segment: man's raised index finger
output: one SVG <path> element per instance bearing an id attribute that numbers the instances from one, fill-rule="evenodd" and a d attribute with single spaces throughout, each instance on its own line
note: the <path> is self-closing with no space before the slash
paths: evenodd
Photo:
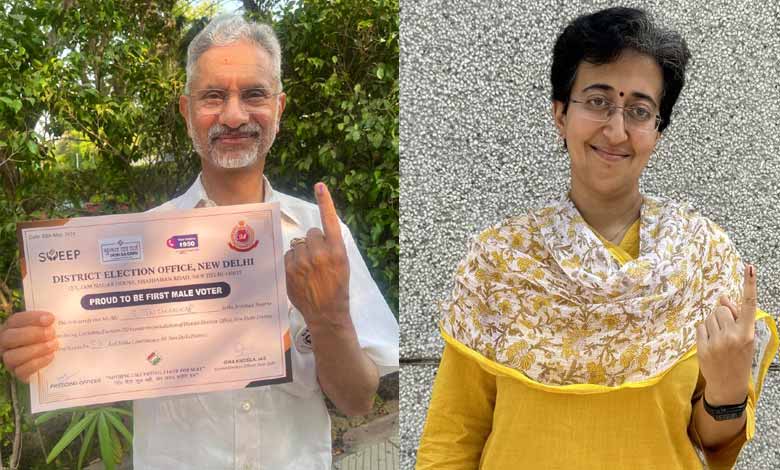
<path id="1" fill-rule="evenodd" d="M 755 267 L 751 265 L 747 265 L 744 270 L 743 295 L 741 309 L 741 313 L 739 321 L 752 326 L 754 322 L 757 305 L 757 289 L 756 272 Z"/>
<path id="2" fill-rule="evenodd" d="M 325 236 L 326 242 L 339 242 L 343 243 L 339 221 L 337 213 L 327 186 L 321 182 L 315 185 L 315 194 L 320 214 L 323 231 Z"/>

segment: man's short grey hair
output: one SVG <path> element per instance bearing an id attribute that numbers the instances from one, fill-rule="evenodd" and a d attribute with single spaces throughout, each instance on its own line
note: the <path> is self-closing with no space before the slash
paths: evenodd
<path id="1" fill-rule="evenodd" d="M 266 51 L 270 57 L 274 76 L 280 92 L 282 88 L 281 77 L 281 48 L 277 37 L 271 26 L 262 23 L 248 22 L 240 15 L 222 15 L 215 18 L 200 32 L 195 36 L 188 46 L 187 55 L 185 94 L 190 92 L 190 86 L 196 71 L 196 64 L 201 55 L 213 46 L 223 46 L 235 43 L 241 40 L 247 40 Z"/>

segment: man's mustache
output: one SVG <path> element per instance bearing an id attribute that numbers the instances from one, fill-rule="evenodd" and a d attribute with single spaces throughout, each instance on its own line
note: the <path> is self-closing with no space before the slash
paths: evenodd
<path id="1" fill-rule="evenodd" d="M 231 136 L 250 137 L 259 135 L 262 130 L 258 123 L 246 123 L 235 129 L 229 127 L 221 124 L 216 124 L 210 127 L 208 133 L 208 138 L 210 142 L 223 136 Z"/>

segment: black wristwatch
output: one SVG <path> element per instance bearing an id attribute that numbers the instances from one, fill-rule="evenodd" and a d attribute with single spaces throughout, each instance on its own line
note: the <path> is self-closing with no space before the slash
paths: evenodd
<path id="1" fill-rule="evenodd" d="M 703 406 L 707 413 L 717 421 L 722 421 L 734 419 L 737 419 L 742 416 L 747 404 L 747 395 L 744 401 L 740 404 L 733 405 L 715 406 L 710 405 L 702 395 Z"/>

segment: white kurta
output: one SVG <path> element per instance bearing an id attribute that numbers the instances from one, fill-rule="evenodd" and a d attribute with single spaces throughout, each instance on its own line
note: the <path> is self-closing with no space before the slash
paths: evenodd
<path id="1" fill-rule="evenodd" d="M 329 470 L 331 466 L 331 439 L 330 420 L 316 376 L 315 362 L 302 315 L 288 302 L 292 347 L 293 383 L 231 391 L 186 395 L 134 401 L 134 468 L 141 470 L 175 469 L 294 470 Z M 361 347 L 376 365 L 382 376 L 398 369 L 399 333 L 398 324 L 371 276 L 347 227 L 342 223 L 341 228 L 350 264 L 350 311 Z M 314 204 L 274 191 L 264 177 L 265 202 L 279 202 L 282 216 L 282 233 L 285 248 L 295 236 L 304 237 L 309 228 L 321 226 L 318 208 Z M 198 204 L 213 205 L 206 194 L 199 176 L 186 193 L 154 209 L 158 211 L 195 208 Z"/>

